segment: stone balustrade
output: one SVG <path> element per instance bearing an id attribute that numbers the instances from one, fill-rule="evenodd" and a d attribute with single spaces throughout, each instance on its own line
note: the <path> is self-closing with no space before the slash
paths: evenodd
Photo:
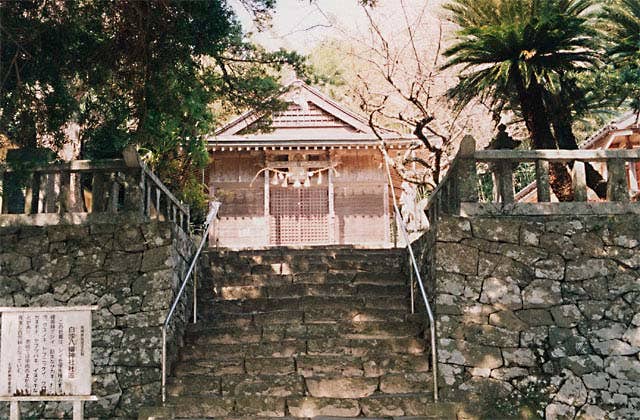
<path id="1" fill-rule="evenodd" d="M 461 143 L 459 151 L 446 176 L 432 194 L 427 206 L 429 220 L 436 220 L 442 212 L 452 215 L 500 214 L 523 215 L 546 214 L 612 214 L 638 212 L 638 206 L 628 206 L 633 191 L 637 190 L 637 186 L 630 185 L 630 181 L 637 183 L 634 171 L 629 171 L 627 165 L 632 165 L 640 160 L 640 149 L 606 150 L 476 150 L 476 143 L 472 136 L 466 136 Z M 572 183 L 573 202 L 552 202 L 549 174 L 549 166 L 555 163 L 569 163 Z M 513 178 L 513 170 L 519 163 L 532 162 L 535 166 L 535 182 L 529 189 L 536 190 L 537 202 L 518 202 L 515 198 Z M 588 203 L 586 168 L 587 163 L 597 164 L 602 167 L 607 184 L 606 199 Z M 493 172 L 496 183 L 496 199 L 481 203 L 478 192 L 480 185 L 478 164 L 489 163 L 489 170 Z"/>
<path id="2" fill-rule="evenodd" d="M 469 418 L 623 419 L 640 418 L 640 299 L 640 204 L 631 200 L 633 177 L 630 170 L 640 158 L 639 150 L 544 150 L 524 151 L 504 150 L 476 151 L 474 138 L 466 137 L 444 180 L 432 194 L 427 206 L 430 228 L 414 243 L 422 275 L 434 302 L 438 337 L 437 346 L 441 391 L 444 400 L 468 402 Z M 538 202 L 518 202 L 514 194 L 512 171 L 518 162 L 534 162 Z M 571 163 L 574 201 L 553 203 L 549 185 L 549 166 L 555 163 Z M 606 200 L 588 201 L 584 167 L 587 162 L 600 169 L 607 183 Z M 482 202 L 478 191 L 480 186 L 478 166 L 484 162 L 495 172 L 500 188 L 490 202 Z"/>
<path id="3" fill-rule="evenodd" d="M 139 159 L 134 149 L 125 149 L 124 159 L 96 160 L 81 160 L 43 165 L 29 165 L 19 168 L 8 166 L 0 166 L 0 226 L 21 225 L 54 225 L 60 223 L 68 223 L 75 224 L 87 221 L 107 221 L 119 213 L 162 221 L 172 221 L 187 232 L 190 220 L 189 208 L 174 196 L 164 184 Z"/>

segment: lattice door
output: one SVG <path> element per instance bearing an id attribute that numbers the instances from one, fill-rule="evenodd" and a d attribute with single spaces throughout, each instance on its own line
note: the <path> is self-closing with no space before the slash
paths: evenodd
<path id="1" fill-rule="evenodd" d="M 270 244 L 275 245 L 296 245 L 327 244 L 329 240 L 329 218 L 328 191 L 327 187 L 290 188 L 271 188 L 270 193 Z"/>

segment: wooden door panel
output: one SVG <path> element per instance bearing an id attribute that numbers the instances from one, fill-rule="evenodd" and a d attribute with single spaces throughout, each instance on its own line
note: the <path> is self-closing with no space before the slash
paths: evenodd
<path id="1" fill-rule="evenodd" d="M 270 193 L 270 244 L 275 245 L 302 245 L 327 244 L 329 240 L 329 223 L 328 189 L 324 187 L 310 187 L 308 188 L 271 188 Z"/>

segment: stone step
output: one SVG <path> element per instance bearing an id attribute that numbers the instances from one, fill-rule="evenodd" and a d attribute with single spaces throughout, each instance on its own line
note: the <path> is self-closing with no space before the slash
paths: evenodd
<path id="1" fill-rule="evenodd" d="M 354 399 L 317 398 L 308 396 L 294 397 L 181 397 L 169 398 L 165 406 L 143 408 L 139 414 L 139 419 L 149 420 L 185 418 L 214 418 L 223 417 L 227 419 L 246 416 L 258 416 L 276 418 L 324 418 L 328 420 L 334 418 L 356 418 L 362 420 L 385 417 L 410 420 L 427 419 L 456 419 L 458 405 L 449 403 L 432 403 L 428 394 L 409 394 L 402 396 L 379 396 Z"/>
<path id="2" fill-rule="evenodd" d="M 237 251 L 225 250 L 216 251 L 212 249 L 204 252 L 212 261 L 232 261 L 249 260 L 257 263 L 277 261 L 279 259 L 288 261 L 306 259 L 314 261 L 321 260 L 333 260 L 348 259 L 358 261 L 372 258 L 385 259 L 401 259 L 406 258 L 406 249 L 364 249 L 332 248 L 323 246 L 314 249 L 276 248 Z"/>
<path id="3" fill-rule="evenodd" d="M 288 275 L 298 273 L 320 273 L 335 270 L 343 270 L 364 271 L 376 273 L 400 273 L 405 262 L 405 256 L 403 252 L 395 252 L 387 250 L 351 252 L 328 252 L 324 251 L 302 252 L 292 250 L 288 252 L 270 252 L 264 251 L 256 252 L 248 251 L 215 253 L 210 251 L 206 254 L 212 273 L 218 275 L 225 274 L 229 275 L 238 274 L 242 275 L 277 274 Z"/>
<path id="4" fill-rule="evenodd" d="M 326 309 L 339 311 L 356 310 L 367 308 L 372 308 L 392 310 L 408 310 L 408 299 L 404 297 L 369 298 L 353 296 L 304 296 L 293 298 L 265 298 L 230 300 L 220 300 L 199 306 L 199 312 L 203 314 L 230 313 L 242 314 L 251 313 L 265 313 L 285 310 L 289 311 L 296 310 L 319 310 Z"/>
<path id="5" fill-rule="evenodd" d="M 356 376 L 341 376 L 303 377 L 295 373 L 283 375 L 262 375 L 230 374 L 222 376 L 194 375 L 172 378 L 167 385 L 167 395 L 172 397 L 189 396 L 199 396 L 203 397 L 222 396 L 287 397 L 295 396 L 302 397 L 306 395 L 317 398 L 351 399 L 385 395 L 402 396 L 413 393 L 428 393 L 432 388 L 432 376 L 427 372 L 382 375 L 378 377 Z"/>
<path id="6" fill-rule="evenodd" d="M 353 339 L 323 338 L 321 339 L 295 340 L 285 340 L 277 342 L 261 343 L 221 344 L 209 344 L 205 345 L 189 344 L 185 345 L 181 352 L 181 361 L 189 361 L 206 359 L 213 360 L 231 360 L 241 358 L 276 357 L 292 357 L 304 355 L 336 355 L 355 356 L 359 357 L 376 355 L 397 354 L 419 355 L 425 353 L 427 347 L 424 339 L 418 338 L 399 338 L 377 339 Z"/>
<path id="7" fill-rule="evenodd" d="M 252 397 L 180 397 L 168 398 L 166 404 L 162 407 L 155 407 L 143 408 L 139 413 L 139 419 L 151 420 L 185 418 L 214 418 L 224 416 L 248 416 L 285 417 L 286 401 L 285 397 Z"/>
<path id="8" fill-rule="evenodd" d="M 231 327 L 223 327 L 213 326 L 188 332 L 185 338 L 187 342 L 198 345 L 270 342 L 295 339 L 307 339 L 332 337 L 350 339 L 375 339 L 413 337 L 422 335 L 422 325 L 405 322 L 388 322 L 331 323 L 311 324 L 275 324 L 259 326 Z"/>
<path id="9" fill-rule="evenodd" d="M 408 287 L 403 284 L 386 285 L 368 284 L 326 284 L 322 283 L 318 284 L 312 284 L 302 283 L 300 284 L 291 284 L 275 286 L 219 286 L 215 288 L 215 295 L 217 300 L 242 300 L 264 298 L 289 298 L 310 296 L 325 297 L 369 297 L 373 298 L 394 297 L 406 298 L 409 292 Z"/>
<path id="10" fill-rule="evenodd" d="M 290 273 L 242 273 L 239 269 L 231 268 L 224 270 L 213 267 L 209 273 L 210 277 L 201 281 L 202 285 L 222 287 L 229 286 L 285 286 L 291 284 L 362 284 L 385 285 L 406 285 L 406 275 L 402 273 L 385 271 L 380 273 L 352 270 L 341 270 L 331 269 L 320 271 L 302 271 Z"/>
<path id="11" fill-rule="evenodd" d="M 167 387 L 167 394 L 174 397 L 179 396 L 267 396 L 275 397 L 302 396 L 305 391 L 303 377 L 294 373 L 285 375 L 261 375 L 229 374 L 221 376 L 195 375 L 171 378 Z"/>
<path id="12" fill-rule="evenodd" d="M 209 258 L 208 263 L 211 268 L 229 272 L 236 270 L 243 274 L 291 274 L 304 271 L 313 272 L 323 272 L 329 269 L 366 271 L 378 273 L 391 272 L 400 273 L 404 260 L 398 258 L 381 255 L 374 255 L 363 258 L 330 258 L 325 257 L 317 258 L 311 258 L 304 256 L 267 257 L 263 256 L 244 258 L 240 257 L 236 259 Z"/>
<path id="13" fill-rule="evenodd" d="M 194 375 L 209 375 L 213 376 L 231 374 L 266 375 L 284 375 L 294 373 L 304 377 L 341 376 L 354 376 L 377 377 L 390 374 L 399 374 L 429 371 L 429 363 L 427 355 L 392 355 L 374 355 L 361 357 L 339 356 L 314 356 L 302 355 L 294 357 L 286 357 L 272 358 L 268 357 L 254 358 L 241 358 L 222 360 L 205 359 L 201 360 L 191 360 L 187 363 L 178 363 L 173 370 L 176 377 Z"/>
<path id="14" fill-rule="evenodd" d="M 406 308 L 396 309 L 361 308 L 341 308 L 294 310 L 286 310 L 252 313 L 232 313 L 209 310 L 201 305 L 198 311 L 199 323 L 189 325 L 189 330 L 209 329 L 211 324 L 235 327 L 242 327 L 252 325 L 291 324 L 301 324 L 348 322 L 377 322 L 393 321 L 401 322 L 416 316 L 408 315 Z"/>
<path id="15" fill-rule="evenodd" d="M 375 377 L 387 374 L 419 372 L 427 372 L 429 369 L 429 363 L 425 355 L 413 356 L 415 355 L 371 355 L 366 357 L 332 356 L 300 356 L 295 359 L 297 372 L 301 375 L 307 377 L 314 376 L 319 377 L 327 375 L 332 375 L 341 374 L 347 376 L 356 376 Z"/>
<path id="16" fill-rule="evenodd" d="M 189 324 L 188 328 L 193 331 L 221 326 L 238 327 L 245 327 L 250 325 L 293 324 L 316 324 L 346 322 L 401 322 L 405 321 L 423 323 L 427 320 L 425 314 L 409 314 L 406 309 L 387 309 L 367 308 L 351 309 L 347 308 L 335 309 L 312 309 L 287 311 L 289 310 L 257 313 L 219 313 L 204 310 L 199 306 L 197 324 Z"/>

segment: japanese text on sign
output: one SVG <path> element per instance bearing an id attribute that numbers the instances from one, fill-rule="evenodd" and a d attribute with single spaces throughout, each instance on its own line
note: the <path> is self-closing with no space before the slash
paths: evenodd
<path id="1" fill-rule="evenodd" d="M 91 307 L 73 309 L 55 308 L 2 308 L 0 347 L 0 396 L 50 396 L 73 395 L 91 395 Z"/>

